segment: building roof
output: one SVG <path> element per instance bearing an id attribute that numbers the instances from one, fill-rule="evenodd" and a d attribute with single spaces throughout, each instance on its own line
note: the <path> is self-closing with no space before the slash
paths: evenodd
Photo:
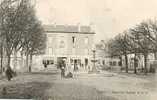
<path id="1" fill-rule="evenodd" d="M 95 34 L 95 33 L 91 31 L 91 27 L 89 26 L 80 26 L 80 27 L 76 25 L 44 25 L 43 28 L 44 26 L 44 30 L 45 32 L 58 33 L 75 33 L 90 34 Z"/>

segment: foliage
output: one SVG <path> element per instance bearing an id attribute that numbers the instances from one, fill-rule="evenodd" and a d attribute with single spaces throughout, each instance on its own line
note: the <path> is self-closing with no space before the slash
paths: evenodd
<path id="1" fill-rule="evenodd" d="M 35 14 L 34 6 L 32 5 L 31 4 L 30 0 L 2 0 L 0 4 L 0 13 L 1 17 L 0 18 L 0 27 L 1 33 L 0 35 L 4 42 L 3 44 L 4 44 L 3 48 L 5 49 L 7 58 L 8 58 L 8 66 L 10 66 L 10 57 L 13 53 L 13 51 L 18 52 L 18 51 L 22 51 L 25 53 L 33 55 L 34 54 L 39 54 L 43 52 L 45 47 L 45 40 L 46 38 L 43 32 L 43 29 L 41 23 L 37 18 Z"/>
<path id="2" fill-rule="evenodd" d="M 148 21 L 143 21 L 135 26 L 135 27 L 128 29 L 130 30 L 125 31 L 121 34 L 119 34 L 115 37 L 114 38 L 109 40 L 107 44 L 108 52 L 111 56 L 119 56 L 131 54 L 142 54 L 144 56 L 145 66 L 145 71 L 147 74 L 147 58 L 149 53 L 156 53 L 157 51 L 157 20 L 146 20 Z M 124 58 L 127 59 L 127 58 L 128 57 Z"/>

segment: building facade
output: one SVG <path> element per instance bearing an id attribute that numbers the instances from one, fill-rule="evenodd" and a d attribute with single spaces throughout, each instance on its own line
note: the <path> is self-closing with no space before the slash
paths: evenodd
<path id="1" fill-rule="evenodd" d="M 61 60 L 65 60 L 67 65 L 72 65 L 86 68 L 91 65 L 92 50 L 94 43 L 94 33 L 89 26 L 79 26 L 61 25 L 45 25 L 44 28 L 45 33 L 47 36 L 47 43 L 46 52 L 44 56 L 43 57 L 43 61 L 47 63 L 48 64 L 56 64 Z"/>

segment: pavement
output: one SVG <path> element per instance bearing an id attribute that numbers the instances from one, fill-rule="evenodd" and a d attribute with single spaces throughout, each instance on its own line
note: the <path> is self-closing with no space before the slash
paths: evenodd
<path id="1" fill-rule="evenodd" d="M 39 72 L 29 73 L 19 75 L 16 77 L 10 82 L 9 83 L 6 79 L 0 80 L 0 86 L 1 84 L 0 91 L 1 89 L 0 98 L 38 98 L 36 97 L 43 98 L 44 96 L 44 100 L 97 100 L 157 100 L 157 83 L 156 76 L 151 77 L 147 76 L 143 77 L 139 77 L 135 75 L 130 76 L 132 75 L 114 73 L 105 71 L 103 71 L 97 74 L 91 73 L 93 74 L 89 74 L 86 72 L 81 72 L 74 73 L 74 78 L 68 78 L 62 79 L 60 76 L 60 72 L 61 71 L 52 69 L 46 70 L 47 69 L 44 70 Z M 3 87 L 7 87 L 7 91 L 6 95 L 2 94 Z"/>

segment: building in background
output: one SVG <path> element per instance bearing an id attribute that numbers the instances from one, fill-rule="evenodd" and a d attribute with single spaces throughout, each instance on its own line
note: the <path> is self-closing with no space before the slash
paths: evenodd
<path id="1" fill-rule="evenodd" d="M 136 56 L 135 58 L 135 55 L 136 54 L 129 54 L 127 55 L 128 59 L 128 70 L 134 70 L 135 66 L 134 64 L 135 60 L 136 57 L 136 59 L 137 63 L 136 70 L 140 72 L 142 72 L 144 69 L 145 65 L 144 58 L 143 54 L 139 53 L 137 53 Z M 154 70 L 155 72 L 156 68 L 157 62 L 155 58 L 155 54 L 153 53 L 149 53 L 147 59 L 147 71 L 150 72 L 155 73 L 153 72 L 151 71 Z M 126 64 L 125 58 L 123 55 L 122 57 L 122 66 L 125 70 Z"/>
<path id="2" fill-rule="evenodd" d="M 47 36 L 47 43 L 46 52 L 44 56 L 42 58 L 43 62 L 45 62 L 48 64 L 56 64 L 61 60 L 65 60 L 67 65 L 73 65 L 74 67 L 79 66 L 77 67 L 82 67 L 86 69 L 91 65 L 92 49 L 92 48 L 94 44 L 94 37 L 95 33 L 90 29 L 92 28 L 88 26 L 84 26 L 62 25 L 45 25 L 44 28 L 45 33 Z"/>
<path id="3" fill-rule="evenodd" d="M 96 59 L 98 60 L 97 65 L 98 66 L 100 67 L 101 65 L 101 68 L 106 69 L 114 69 L 112 70 L 116 69 L 116 70 L 120 69 L 121 64 L 119 63 L 121 62 L 120 58 L 115 56 L 116 57 L 111 57 L 108 52 L 108 49 L 104 40 L 102 40 L 97 44 L 96 44 L 95 48 L 96 46 Z"/>

